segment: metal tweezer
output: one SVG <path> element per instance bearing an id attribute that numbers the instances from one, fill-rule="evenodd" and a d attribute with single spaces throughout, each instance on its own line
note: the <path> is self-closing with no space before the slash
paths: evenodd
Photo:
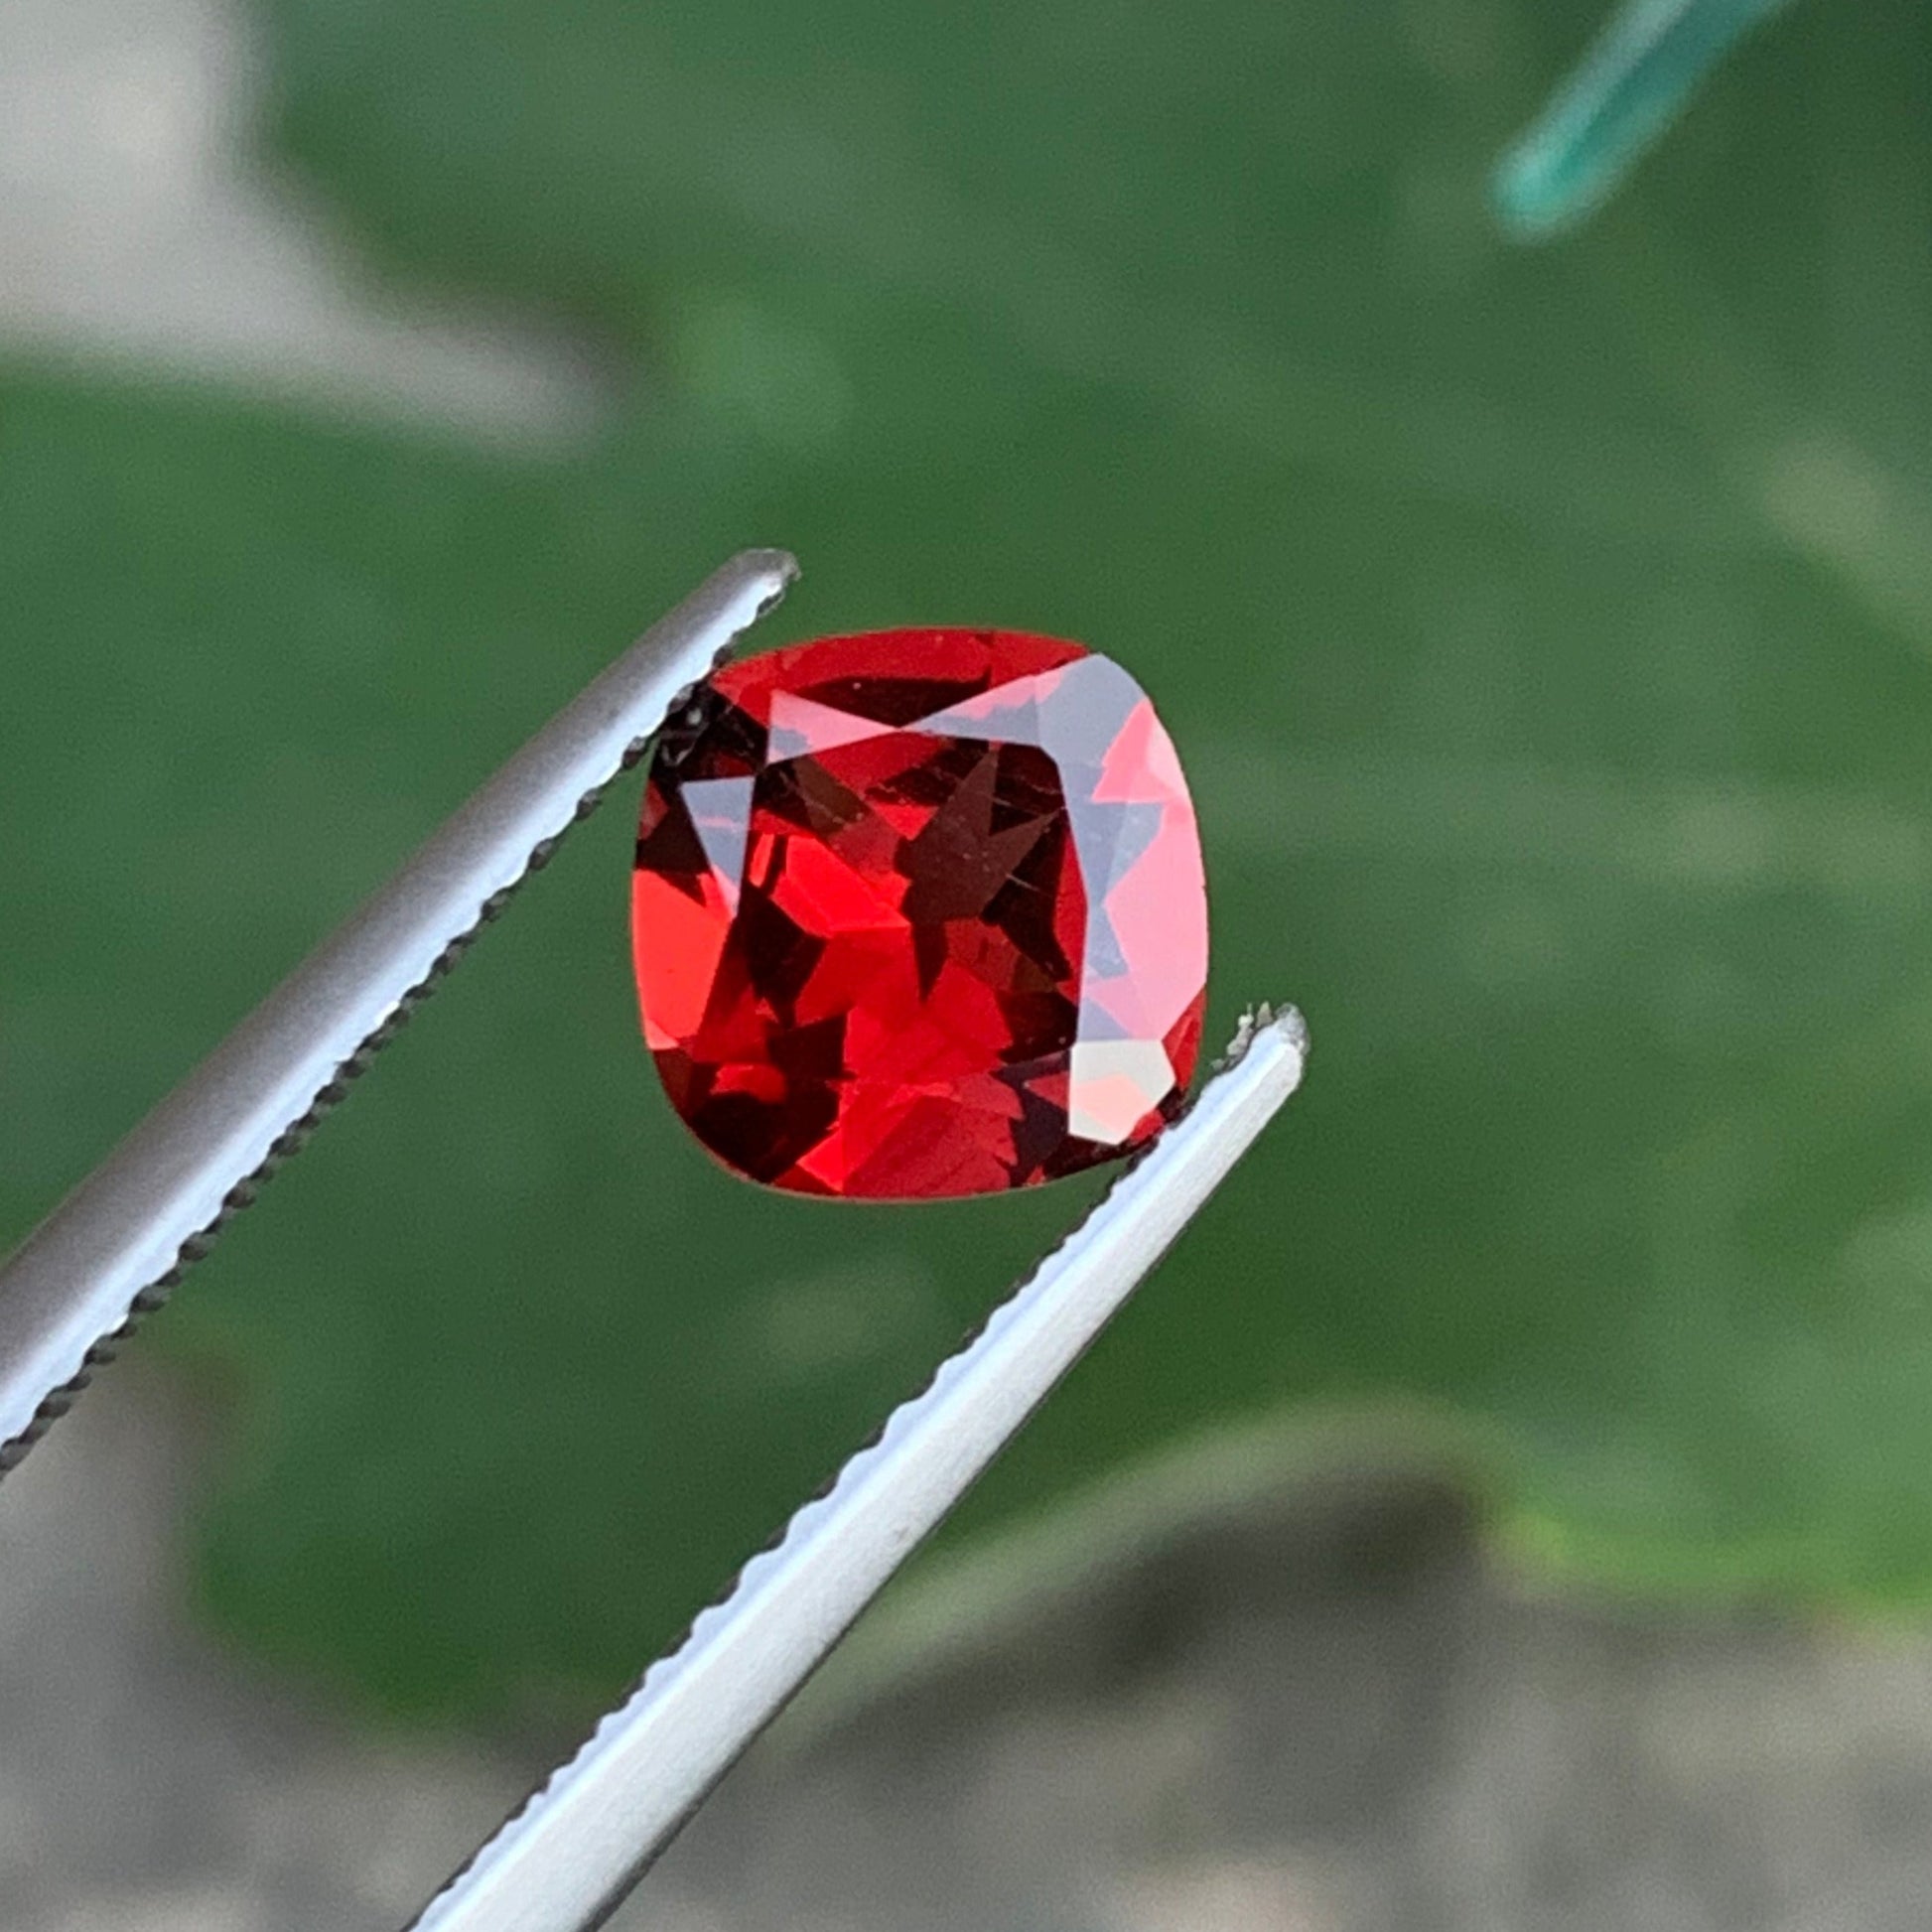
<path id="1" fill-rule="evenodd" d="M 583 1746 L 476 1855 L 412 1923 L 418 1932 L 581 1932 L 604 1922 L 700 1802 L 1065 1373 L 1299 1084 L 1308 1040 L 1299 1014 L 1262 1010 L 1244 1023 L 1222 1070 L 981 1329 L 793 1521 Z M 659 726 L 797 576 L 788 554 L 753 549 L 726 564 L 646 633 L 516 755 L 244 1022 L 0 1266 L 0 1470 L 17 1462 L 144 1311 L 156 1305 L 272 1168 L 289 1154 L 469 941 L 621 771 L 638 761 Z"/>

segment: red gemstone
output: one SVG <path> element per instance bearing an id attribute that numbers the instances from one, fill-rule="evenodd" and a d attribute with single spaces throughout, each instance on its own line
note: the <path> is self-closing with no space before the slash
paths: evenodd
<path id="1" fill-rule="evenodd" d="M 907 1198 L 993 1192 L 1070 1173 L 1140 1147 L 1177 1112 L 1198 1053 L 1206 968 L 1206 898 L 1195 817 L 1172 743 L 1138 684 L 1118 665 L 1071 642 L 1015 632 L 909 629 L 817 640 L 729 666 L 707 681 L 658 741 L 643 805 L 633 885 L 633 942 L 644 1032 L 673 1104 L 702 1142 L 731 1169 L 780 1187 L 821 1194 Z"/>

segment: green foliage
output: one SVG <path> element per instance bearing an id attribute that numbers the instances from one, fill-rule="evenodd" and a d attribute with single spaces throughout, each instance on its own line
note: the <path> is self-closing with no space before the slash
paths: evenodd
<path id="1" fill-rule="evenodd" d="M 751 540 L 796 547 L 808 575 L 767 635 L 955 618 L 1061 630 L 1119 654 L 1156 694 L 1191 771 L 1206 828 L 1216 923 L 1213 1031 L 1256 996 L 1298 999 L 1316 1037 L 1307 1094 L 971 1505 L 967 1526 L 1015 1514 L 1216 1421 L 1321 1402 L 1413 1398 L 1494 1442 L 1518 1533 L 1601 1578 L 1922 1602 L 1932 1580 L 1932 260 L 1924 246 L 1932 129 L 1899 79 L 1932 24 L 1898 0 L 1861 38 L 1820 8 L 1747 48 L 1623 203 L 1573 245 L 1518 255 L 1486 225 L 1486 167 L 1589 31 L 1594 3 L 891 5 L 272 4 L 277 138 L 397 271 L 537 304 L 606 341 L 629 387 L 609 433 L 569 460 L 486 459 L 187 394 L 95 393 L 19 369 L 0 386 L 0 1233 L 15 1234 L 540 717 L 713 561 Z M 264 1649 L 412 1709 L 466 1712 L 607 1694 L 685 1619 L 1079 1208 L 1082 1192 L 871 1213 L 759 1194 L 714 1172 L 669 1119 L 635 1033 L 624 952 L 627 804 L 593 820 L 154 1327 L 233 1393 L 200 1573 L 214 1611 Z"/>

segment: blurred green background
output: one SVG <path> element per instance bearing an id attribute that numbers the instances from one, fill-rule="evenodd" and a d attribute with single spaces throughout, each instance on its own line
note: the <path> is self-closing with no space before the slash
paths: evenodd
<path id="1" fill-rule="evenodd" d="M 589 347 L 609 416 L 570 448 L 505 448 L 16 352 L 0 369 L 0 1245 L 15 1237 L 508 750 L 672 598 L 748 541 L 795 548 L 807 575 L 759 641 L 907 621 L 1001 622 L 1086 638 L 1152 689 L 1188 764 L 1209 848 L 1215 1035 L 1255 997 L 1298 1000 L 1316 1039 L 1307 1092 L 950 1532 L 1045 1511 L 1101 1476 L 1258 1416 L 1357 1417 L 1362 1453 L 1419 1425 L 1468 1447 L 1517 1549 L 1621 1588 L 1920 1607 L 1932 1593 L 1932 145 L 1924 7 L 1802 8 L 1746 49 L 1603 217 L 1552 249 L 1511 248 L 1486 209 L 1485 172 L 1596 25 L 1593 3 L 1046 0 L 914 10 L 863 0 L 647 9 L 607 0 L 266 0 L 269 152 L 393 283 L 523 307 Z M 208 1611 L 265 1653 L 406 1713 L 577 1712 L 635 1673 L 1081 1208 L 1081 1185 L 957 1206 L 858 1211 L 759 1193 L 716 1173 L 669 1115 L 636 1034 L 624 935 L 631 797 L 591 822 L 143 1339 L 195 1371 L 225 1417 L 197 1558 Z"/>

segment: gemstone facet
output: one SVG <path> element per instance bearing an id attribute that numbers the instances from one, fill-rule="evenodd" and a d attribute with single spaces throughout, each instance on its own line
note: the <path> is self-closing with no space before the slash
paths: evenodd
<path id="1" fill-rule="evenodd" d="M 734 1171 L 779 1187 L 827 1195 L 908 1198 L 993 1192 L 1070 1173 L 1137 1149 L 1178 1111 L 1198 1053 L 1206 971 L 1206 896 L 1194 812 L 1171 742 L 1143 691 L 1121 667 L 1073 642 L 1000 630 L 906 629 L 817 640 L 731 665 L 709 678 L 658 738 L 643 804 L 633 879 L 633 946 L 644 1033 L 673 1105 L 705 1146 Z"/>

